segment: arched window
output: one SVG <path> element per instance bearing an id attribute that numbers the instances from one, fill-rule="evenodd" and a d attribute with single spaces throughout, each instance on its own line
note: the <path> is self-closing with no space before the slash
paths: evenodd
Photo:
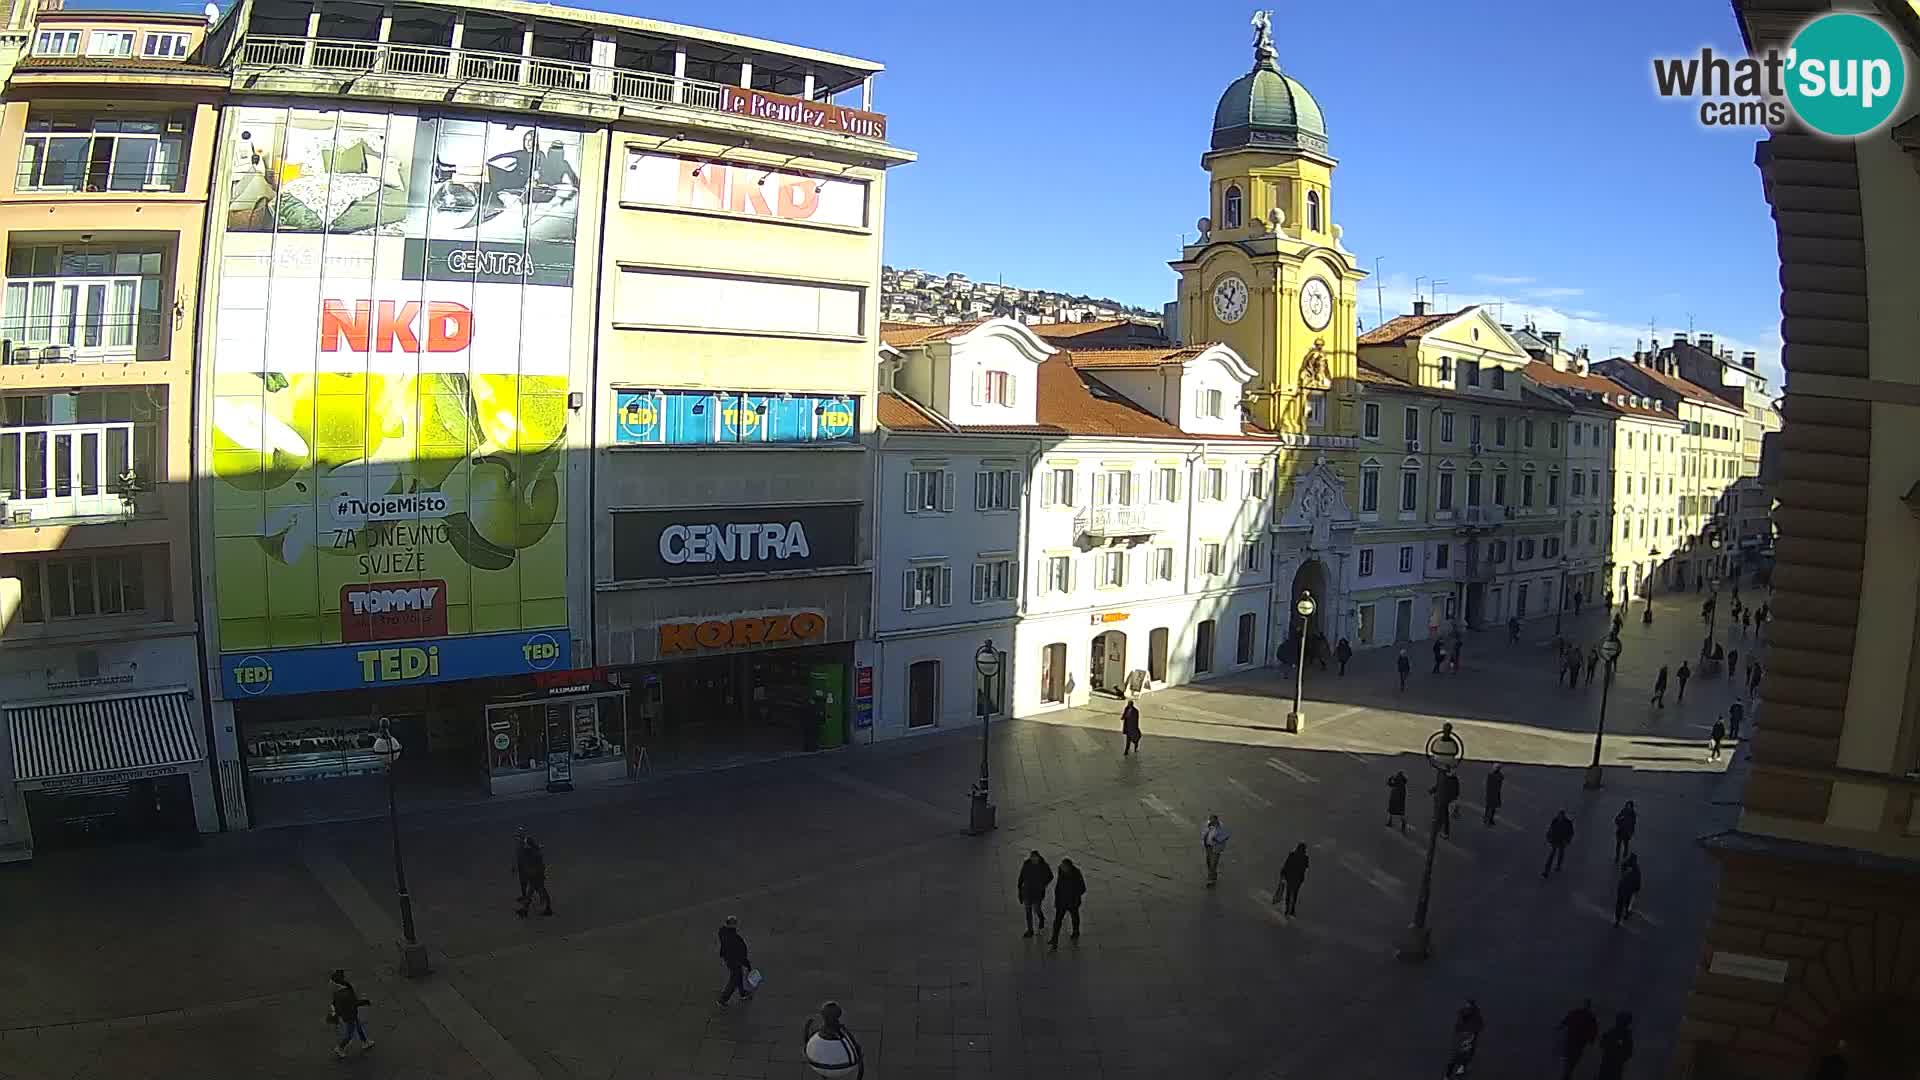
<path id="1" fill-rule="evenodd" d="M 1241 228 L 1243 221 L 1243 198 L 1241 190 L 1237 185 L 1229 185 L 1223 197 L 1222 216 L 1225 228 L 1232 229 Z"/>
<path id="2" fill-rule="evenodd" d="M 1322 230 L 1322 212 L 1321 199 L 1318 192 L 1310 190 L 1307 194 L 1307 225 L 1309 230 L 1317 232 Z"/>

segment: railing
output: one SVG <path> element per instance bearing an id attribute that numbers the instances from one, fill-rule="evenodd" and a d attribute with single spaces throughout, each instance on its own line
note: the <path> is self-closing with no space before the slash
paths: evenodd
<path id="1" fill-rule="evenodd" d="M 104 316 L 82 328 L 79 334 L 49 335 L 38 328 L 23 326 L 19 319 L 7 318 L 0 333 L 0 365 L 64 363 L 114 363 L 141 360 L 161 360 L 166 358 L 166 320 L 158 312 L 137 315 Z"/>
<path id="2" fill-rule="evenodd" d="M 103 193 L 175 192 L 180 190 L 186 163 L 178 161 L 156 161 L 134 165 L 97 169 L 83 162 L 72 162 L 70 169 L 63 163 L 22 161 L 17 169 L 15 191 L 23 193 L 61 193 L 66 192 Z"/>
<path id="3" fill-rule="evenodd" d="M 0 527 L 35 524 L 74 518 L 133 515 L 137 494 L 144 485 L 138 474 L 152 465 L 146 459 L 153 454 L 154 428 L 152 424 L 116 423 L 51 425 L 0 429 Z"/>
<path id="4" fill-rule="evenodd" d="M 1153 507 L 1122 505 L 1093 506 L 1079 515 L 1076 522 L 1080 532 L 1092 537 L 1121 537 L 1153 535 L 1163 530 L 1160 514 Z"/>

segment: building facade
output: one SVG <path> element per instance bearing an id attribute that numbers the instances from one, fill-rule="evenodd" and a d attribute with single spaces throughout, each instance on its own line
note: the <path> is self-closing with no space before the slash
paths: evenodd
<path id="1" fill-rule="evenodd" d="M 223 820 L 208 762 L 207 687 L 201 678 L 193 539 L 192 438 L 194 349 L 201 332 L 199 273 L 224 76 L 204 63 L 204 18 L 64 10 L 16 4 L 0 45 L 5 104 L 0 116 L 0 151 L 18 167 L 0 182 L 0 227 L 6 250 L 4 313 L 0 318 L 0 658 L 0 861 L 54 848 L 127 837 L 216 830 Z"/>

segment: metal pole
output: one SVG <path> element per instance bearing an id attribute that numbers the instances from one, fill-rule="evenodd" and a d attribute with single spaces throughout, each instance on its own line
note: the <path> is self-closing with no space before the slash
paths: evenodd
<path id="1" fill-rule="evenodd" d="M 395 755 L 388 758 L 388 775 L 389 817 L 393 849 L 396 883 L 400 905 L 404 943 L 409 946 L 418 946 L 412 903 L 405 875 L 397 813 L 396 784 L 394 775 Z"/>
<path id="2" fill-rule="evenodd" d="M 1407 935 L 1396 954 L 1401 960 L 1413 962 L 1423 961 L 1431 955 L 1431 937 L 1427 924 L 1431 895 L 1432 878 L 1443 817 L 1447 811 L 1445 792 L 1446 773 L 1435 767 L 1433 811 L 1427 848 L 1413 920 Z"/>
<path id="3" fill-rule="evenodd" d="M 981 721 L 981 754 L 979 771 L 980 789 L 983 794 L 988 790 L 990 777 L 990 714 L 987 706 L 989 689 L 984 684 L 978 692 L 979 700 L 977 704 Z M 988 681 L 983 675 L 983 683 Z"/>
<path id="4" fill-rule="evenodd" d="M 1608 699 L 1617 659 L 1607 659 L 1603 682 L 1603 689 L 1596 729 L 1592 758 L 1584 786 L 1591 791 L 1602 787 L 1602 770 L 1601 759 Z"/>
<path id="5" fill-rule="evenodd" d="M 1303 617 L 1300 634 L 1299 661 L 1296 672 L 1296 692 L 1293 712 L 1297 715 L 1301 713 L 1302 709 L 1304 674 L 1304 668 L 1306 657 L 1307 631 L 1307 622 Z"/>

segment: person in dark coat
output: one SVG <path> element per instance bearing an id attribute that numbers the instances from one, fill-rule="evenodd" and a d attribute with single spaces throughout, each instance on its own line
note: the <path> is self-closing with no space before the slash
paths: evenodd
<path id="1" fill-rule="evenodd" d="M 359 1014 L 359 1009 L 370 1004 L 369 1000 L 361 996 L 348 979 L 344 969 L 336 969 L 330 973 L 330 994 L 329 1017 L 337 1026 L 339 1038 L 333 1052 L 336 1058 L 346 1058 L 349 1043 L 357 1036 L 364 1052 L 372 1049 L 375 1044 L 368 1036 L 364 1023 Z"/>
<path id="2" fill-rule="evenodd" d="M 1320 671 L 1327 670 L 1329 656 L 1331 651 L 1328 640 L 1324 632 L 1316 631 L 1309 637 L 1309 645 L 1310 653 Z"/>
<path id="3" fill-rule="evenodd" d="M 1574 824 L 1563 808 L 1556 813 L 1546 832 L 1546 838 L 1549 845 L 1549 852 L 1541 876 L 1543 880 L 1563 867 L 1566 851 L 1574 835 Z"/>
<path id="4" fill-rule="evenodd" d="M 1637 828 L 1637 812 L 1633 800 L 1628 800 L 1613 820 L 1616 827 L 1616 845 L 1613 860 L 1617 863 L 1631 854 L 1633 837 Z"/>
<path id="5" fill-rule="evenodd" d="M 1641 873 L 1636 855 L 1628 854 L 1624 862 L 1616 888 L 1616 899 L 1614 911 L 1614 926 L 1620 926 L 1623 920 L 1630 917 L 1633 902 L 1642 885 Z"/>
<path id="6" fill-rule="evenodd" d="M 1748 693 L 1750 697 L 1756 695 L 1763 676 L 1763 665 L 1756 660 L 1750 659 L 1748 664 L 1747 681 Z"/>
<path id="7" fill-rule="evenodd" d="M 1432 647 L 1433 668 L 1431 673 L 1436 674 L 1441 672 L 1446 656 L 1444 641 L 1437 637 L 1433 642 Z"/>
<path id="8" fill-rule="evenodd" d="M 1038 851 L 1034 850 L 1022 864 L 1017 881 L 1017 892 L 1025 911 L 1026 923 L 1025 937 L 1034 937 L 1034 924 L 1037 919 L 1040 931 L 1046 929 L 1045 913 L 1042 906 L 1049 886 L 1053 879 L 1053 871 Z"/>
<path id="9" fill-rule="evenodd" d="M 534 898 L 538 896 L 543 902 L 542 916 L 552 916 L 554 912 L 552 901 L 546 883 L 546 865 L 543 851 L 536 839 L 522 830 L 520 834 L 515 857 L 515 869 L 521 890 L 516 914 L 523 919 L 529 915 Z"/>
<path id="10" fill-rule="evenodd" d="M 1584 602 L 1584 592 L 1576 591 L 1573 598 L 1573 606 L 1576 617 L 1581 613 Z"/>
<path id="11" fill-rule="evenodd" d="M 1750 610 L 1743 610 L 1740 617 L 1741 621 L 1741 632 L 1743 637 L 1746 636 L 1752 625 L 1753 612 Z"/>
<path id="12" fill-rule="evenodd" d="M 1595 1080 L 1623 1080 L 1627 1064 L 1633 1056 L 1634 1044 L 1632 1028 L 1633 1018 L 1631 1012 L 1622 1012 L 1617 1014 L 1614 1024 L 1599 1039 L 1600 1061 Z"/>
<path id="13" fill-rule="evenodd" d="M 1484 810 L 1484 824 L 1490 828 L 1494 823 L 1502 803 L 1505 778 L 1502 763 L 1495 763 L 1485 779 L 1483 804 Z"/>
<path id="14" fill-rule="evenodd" d="M 1386 826 L 1391 827 L 1394 823 L 1395 817 L 1399 819 L 1401 831 L 1406 833 L 1406 806 L 1408 779 L 1403 772 L 1397 771 L 1386 781 L 1389 791 Z"/>
<path id="15" fill-rule="evenodd" d="M 1709 745 L 1708 762 L 1720 760 L 1722 749 L 1722 744 L 1726 736 L 1726 724 L 1717 718 L 1709 732 Z"/>
<path id="16" fill-rule="evenodd" d="M 737 992 L 743 1001 L 752 999 L 753 991 L 745 986 L 746 975 L 752 970 L 748 947 L 738 929 L 738 916 L 728 915 L 717 932 L 718 954 L 728 970 L 728 982 L 718 997 L 718 1003 L 723 1007 L 727 1006 L 731 997 Z"/>
<path id="17" fill-rule="evenodd" d="M 1726 657 L 1726 669 L 1729 681 L 1733 680 L 1738 669 L 1739 663 L 1739 654 L 1738 650 L 1728 650 Z"/>
<path id="18" fill-rule="evenodd" d="M 1074 927 L 1069 937 L 1076 941 L 1080 935 L 1080 906 L 1086 891 L 1086 884 L 1082 873 L 1070 858 L 1062 858 L 1054 886 L 1055 917 L 1054 928 L 1049 942 L 1050 948 L 1057 948 L 1061 930 L 1070 915 Z"/>
<path id="19" fill-rule="evenodd" d="M 1285 900 L 1284 914 L 1289 917 L 1296 915 L 1298 898 L 1310 861 L 1305 843 L 1301 842 L 1287 855 L 1280 872 L 1280 882 L 1273 897 L 1273 903 L 1278 904 Z"/>
<path id="20" fill-rule="evenodd" d="M 1660 708 L 1664 708 L 1664 696 L 1666 692 L 1669 680 L 1669 671 L 1666 666 L 1662 666 L 1657 674 L 1650 702 Z"/>
<path id="21" fill-rule="evenodd" d="M 1450 837 L 1450 823 L 1453 816 L 1454 805 L 1460 794 L 1460 783 L 1456 774 L 1451 772 L 1441 773 L 1435 782 L 1435 786 L 1429 789 L 1429 795 L 1438 791 L 1441 799 L 1440 811 L 1440 829 L 1443 836 Z"/>
<path id="22" fill-rule="evenodd" d="M 1564 1016 L 1557 1029 L 1561 1034 L 1561 1050 L 1564 1061 L 1563 1080 L 1572 1080 L 1580 1059 L 1599 1034 L 1598 1021 L 1592 1010 L 1591 1000 L 1587 1000 Z"/>
<path id="23" fill-rule="evenodd" d="M 1137 750 L 1141 736 L 1140 713 L 1135 703 L 1130 699 L 1124 707 L 1121 718 L 1124 740 L 1123 757 Z"/>
<path id="24" fill-rule="evenodd" d="M 1735 701 L 1729 706 L 1727 730 L 1728 739 L 1735 742 L 1739 740 L 1740 731 L 1744 715 L 1744 706 L 1741 702 Z"/>
<path id="25" fill-rule="evenodd" d="M 1600 651 L 1597 645 L 1590 648 L 1586 659 L 1585 684 L 1590 686 L 1600 661 Z"/>
<path id="26" fill-rule="evenodd" d="M 1650 597 L 1643 610 L 1643 618 L 1642 616 L 1643 625 L 1650 625 L 1653 620 Z"/>
<path id="27" fill-rule="evenodd" d="M 1463 652 L 1463 639 L 1457 631 L 1452 635 L 1450 655 L 1450 670 L 1457 674 L 1461 668 Z"/>
<path id="28" fill-rule="evenodd" d="M 1335 647 L 1334 655 L 1339 667 L 1339 674 L 1343 676 L 1346 672 L 1347 667 L 1353 656 L 1353 650 L 1349 640 L 1343 636 Z"/>
<path id="29" fill-rule="evenodd" d="M 1402 648 L 1398 653 L 1396 664 L 1398 675 L 1398 686 L 1400 691 L 1405 691 L 1411 668 L 1411 662 L 1406 649 Z"/>
<path id="30" fill-rule="evenodd" d="M 1683 703 L 1687 685 L 1692 675 L 1692 670 L 1684 659 L 1677 670 L 1678 688 L 1677 703 Z"/>
<path id="31" fill-rule="evenodd" d="M 1511 615 L 1507 623 L 1509 639 L 1509 644 L 1513 644 L 1519 642 L 1521 631 L 1521 621 L 1517 615 Z"/>

